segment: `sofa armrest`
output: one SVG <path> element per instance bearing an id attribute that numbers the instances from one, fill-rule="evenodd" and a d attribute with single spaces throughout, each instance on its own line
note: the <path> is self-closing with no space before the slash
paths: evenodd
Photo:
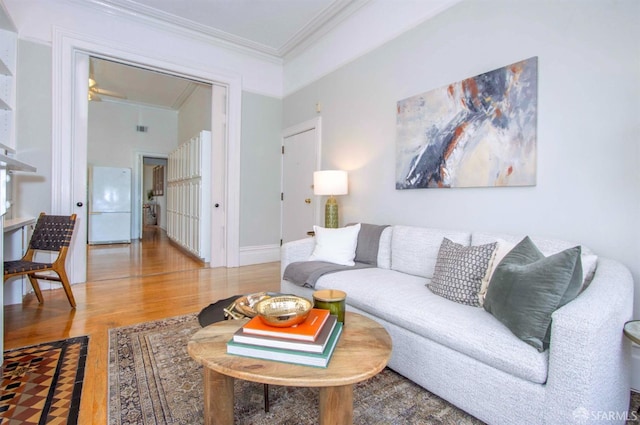
<path id="1" fill-rule="evenodd" d="M 547 404 L 547 423 L 574 423 L 577 415 L 601 415 L 611 411 L 621 415 L 628 410 L 630 382 L 630 344 L 623 335 L 623 325 L 632 317 L 633 299 L 633 280 L 628 268 L 616 261 L 601 257 L 593 281 L 576 299 L 556 311 L 552 316 L 552 322 L 549 361 Z"/>
<path id="2" fill-rule="evenodd" d="M 307 238 L 285 243 L 281 247 L 281 279 L 285 269 L 290 263 L 300 261 L 305 261 L 312 255 L 315 244 L 315 238 Z"/>

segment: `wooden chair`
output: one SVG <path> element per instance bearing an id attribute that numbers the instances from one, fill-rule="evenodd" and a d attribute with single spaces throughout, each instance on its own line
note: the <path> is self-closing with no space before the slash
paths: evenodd
<path id="1" fill-rule="evenodd" d="M 39 302 L 44 302 L 38 279 L 61 282 L 71 307 L 75 308 L 76 304 L 65 269 L 65 262 L 67 253 L 72 236 L 76 220 L 76 213 L 69 216 L 58 216 L 41 213 L 38 219 L 26 253 L 21 260 L 4 262 L 4 281 L 15 276 L 27 275 Z M 36 251 L 43 251 L 58 252 L 57 257 L 53 263 L 45 263 L 33 261 Z M 54 272 L 57 276 L 50 274 L 38 274 L 47 271 Z"/>

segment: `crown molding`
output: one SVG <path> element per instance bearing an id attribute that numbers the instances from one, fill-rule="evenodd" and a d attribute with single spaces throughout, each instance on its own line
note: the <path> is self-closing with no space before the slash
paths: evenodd
<path id="1" fill-rule="evenodd" d="M 298 53 L 330 31 L 341 22 L 372 0 L 336 0 L 327 8 L 317 15 L 309 22 L 292 36 L 285 44 L 278 49 L 278 55 L 283 58 L 293 56 Z"/>
<path id="2" fill-rule="evenodd" d="M 156 27 L 181 32 L 190 36 L 196 36 L 205 37 L 207 41 L 248 54 L 265 58 L 281 63 L 284 58 L 294 56 L 316 41 L 349 16 L 372 0 L 334 0 L 330 5 L 298 31 L 278 49 L 214 28 L 141 4 L 133 0 L 69 0 L 73 3 L 90 7 L 112 15 L 126 16 Z"/>
<path id="3" fill-rule="evenodd" d="M 96 11 L 118 17 L 131 19 L 148 26 L 212 44 L 277 64 L 281 64 L 284 62 L 275 49 L 236 36 L 198 24 L 192 21 L 181 18 L 126 0 L 67 0 L 71 3 Z M 135 8 L 126 6 L 133 3 Z M 148 8 L 149 13 L 145 12 Z"/>
<path id="4" fill-rule="evenodd" d="M 12 32 L 17 32 L 17 28 L 15 24 L 4 3 L 0 1 L 0 29 L 5 30 Z"/>

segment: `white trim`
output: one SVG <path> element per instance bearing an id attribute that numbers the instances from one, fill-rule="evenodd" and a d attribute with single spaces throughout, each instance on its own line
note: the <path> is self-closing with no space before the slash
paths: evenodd
<path id="1" fill-rule="evenodd" d="M 205 83 L 222 85 L 228 88 L 228 115 L 226 149 L 227 173 L 226 180 L 228 197 L 225 216 L 226 222 L 225 242 L 227 247 L 225 261 L 227 267 L 237 267 L 239 260 L 239 214 L 240 154 L 241 103 L 242 84 L 241 76 L 199 68 L 197 63 L 184 64 L 184 61 L 164 54 L 148 56 L 143 55 L 133 46 L 124 45 L 54 27 L 52 50 L 53 79 L 52 94 L 52 213 L 60 213 L 79 212 L 86 215 L 86 209 L 78 211 L 75 206 L 76 200 L 71 192 L 72 176 L 73 144 L 83 142 L 72 138 L 75 126 L 73 85 L 75 77 L 75 53 L 80 52 L 121 62 L 201 81 Z M 76 283 L 86 280 L 86 275 L 74 276 L 73 271 L 73 252 L 70 259 L 71 282 Z"/>
<path id="2" fill-rule="evenodd" d="M 315 130 L 315 147 L 316 163 L 315 170 L 321 170 L 322 120 L 320 116 L 317 117 L 300 123 L 287 128 L 283 131 L 281 141 L 281 147 L 284 148 L 286 138 L 311 130 Z M 321 213 L 321 203 L 315 201 L 314 217 L 314 221 L 317 225 L 321 225 L 320 221 Z M 284 192 L 284 154 L 281 157 L 281 193 Z M 283 201 L 281 200 L 280 216 L 281 220 L 280 227 L 280 237 L 282 241 L 283 233 L 284 220 L 283 213 Z"/>
<path id="3" fill-rule="evenodd" d="M 315 129 L 321 129 L 321 117 L 318 117 L 311 119 L 287 128 L 283 132 L 282 139 L 301 133 L 307 131 Z M 284 145 L 284 143 L 281 144 Z"/>
<path id="4" fill-rule="evenodd" d="M 185 18 L 164 11 L 132 0 L 71 0 L 76 4 L 88 6 L 107 14 L 128 17 L 163 30 L 168 30 L 195 38 L 200 38 L 218 45 L 248 54 L 277 63 L 282 63 L 282 57 L 293 56 L 316 41 L 372 0 L 334 0 L 313 17 L 302 27 L 280 46 L 271 46 Z"/>
<path id="5" fill-rule="evenodd" d="M 173 33 L 177 35 L 212 44 L 223 48 L 277 64 L 282 64 L 283 60 L 278 55 L 277 50 L 256 42 L 251 41 L 217 29 L 208 27 L 134 2 L 95 0 L 71 0 L 72 3 L 103 13 L 107 18 L 114 16 L 131 19 L 138 23 L 157 29 Z"/>
<path id="6" fill-rule="evenodd" d="M 256 246 L 240 247 L 240 266 L 242 266 L 280 261 L 280 245 L 263 245 L 261 246 Z"/>
<path id="7" fill-rule="evenodd" d="M 294 57 L 298 55 L 331 31 L 350 16 L 354 14 L 361 8 L 373 0 L 352 0 L 345 4 L 336 2 L 315 17 L 303 27 L 282 46 L 278 50 L 278 54 L 286 60 Z"/>

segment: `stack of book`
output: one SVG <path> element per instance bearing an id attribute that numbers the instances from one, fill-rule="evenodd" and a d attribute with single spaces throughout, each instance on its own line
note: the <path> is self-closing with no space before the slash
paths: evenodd
<path id="1" fill-rule="evenodd" d="M 306 320 L 298 325 L 284 328 L 268 326 L 257 316 L 253 318 L 236 332 L 227 344 L 227 353 L 236 355 L 318 367 L 327 367 L 342 330 L 342 323 L 337 322 L 337 317 L 330 314 L 329 310 L 317 309 L 312 309 Z"/>

